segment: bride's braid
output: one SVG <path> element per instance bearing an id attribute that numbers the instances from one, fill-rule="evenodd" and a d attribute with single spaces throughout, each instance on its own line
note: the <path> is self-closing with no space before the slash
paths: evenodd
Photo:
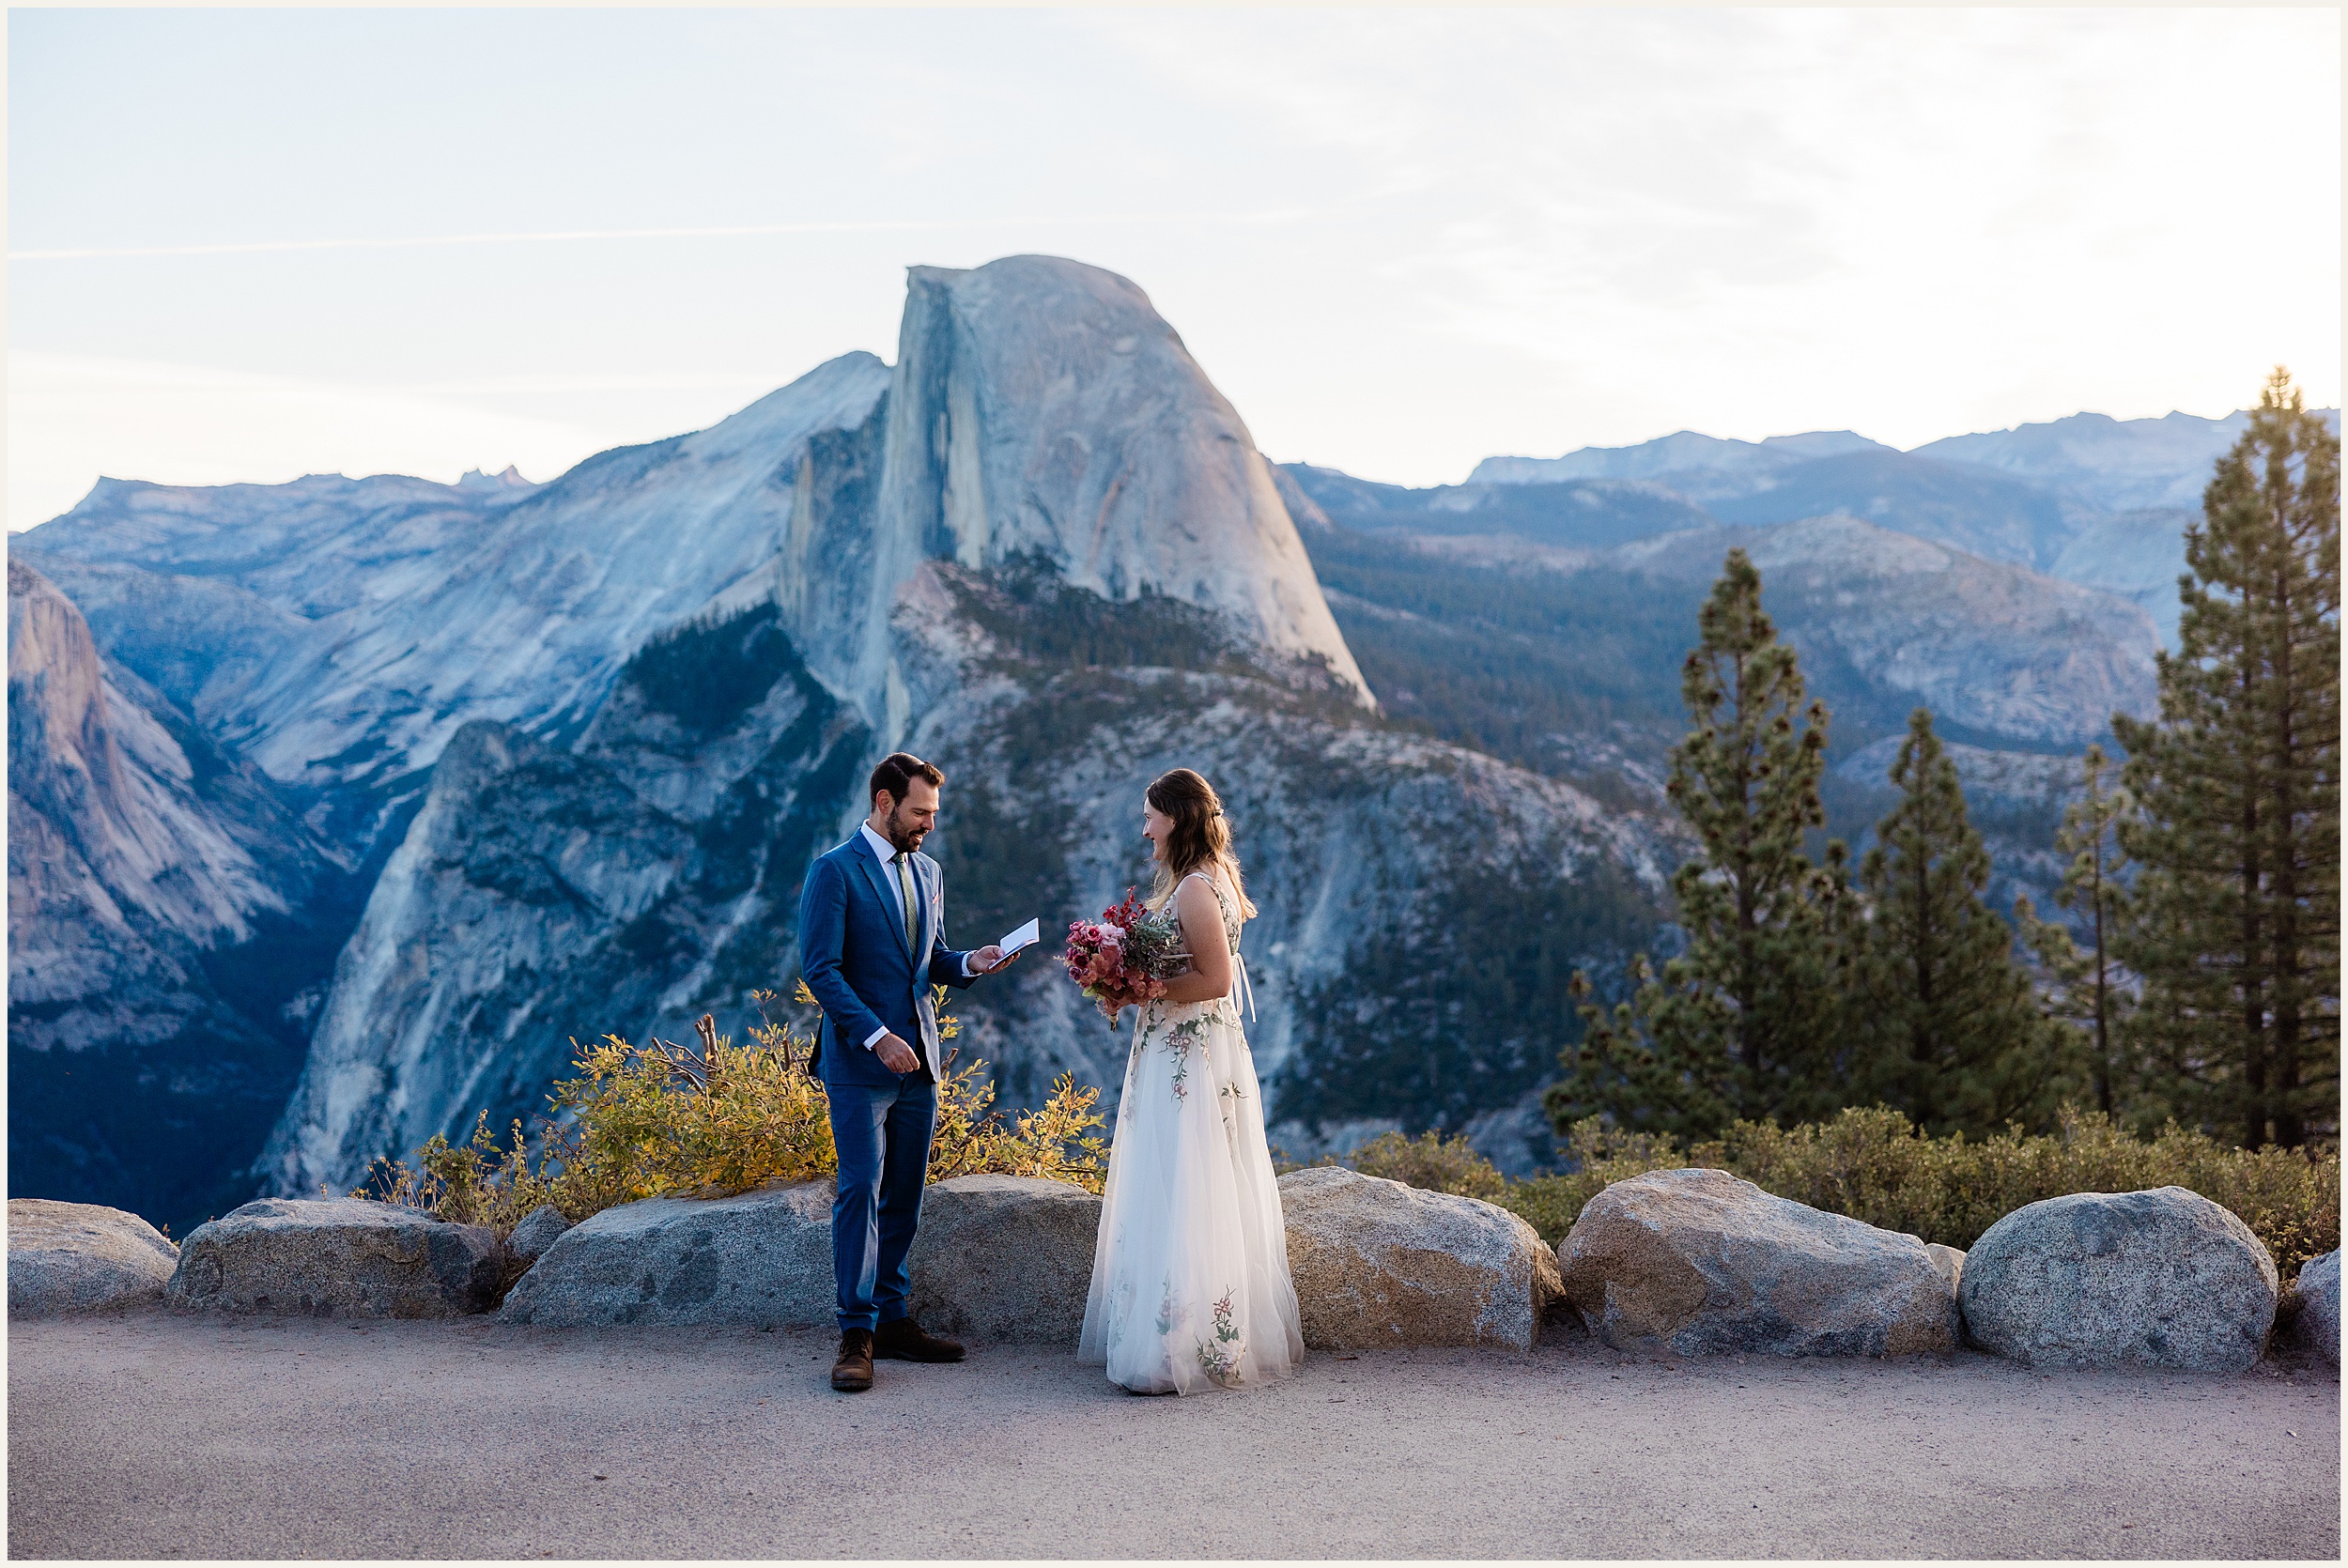
<path id="1" fill-rule="evenodd" d="M 1239 859 L 1231 846 L 1231 836 L 1221 800 L 1210 782 L 1193 769 L 1175 768 L 1151 782 L 1145 792 L 1149 804 L 1175 823 L 1166 839 L 1166 859 L 1156 869 L 1152 901 L 1162 906 L 1182 878 L 1197 870 L 1222 870 L 1236 896 L 1244 919 L 1259 913 L 1245 894 Z"/>

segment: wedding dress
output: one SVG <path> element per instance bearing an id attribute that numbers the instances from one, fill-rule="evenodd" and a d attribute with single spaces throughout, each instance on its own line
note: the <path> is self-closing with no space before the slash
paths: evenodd
<path id="1" fill-rule="evenodd" d="M 1303 1353 L 1298 1307 L 1287 1260 L 1283 1218 L 1269 1151 L 1256 1074 L 1235 1001 L 1228 995 L 1205 1003 L 1152 1003 L 1140 1010 L 1114 1132 L 1079 1356 L 1105 1367 L 1109 1379 L 1137 1392 L 1192 1392 L 1261 1383 L 1291 1375 Z M 1219 878 L 1192 873 L 1208 882 L 1219 905 L 1236 969 L 1241 920 Z"/>

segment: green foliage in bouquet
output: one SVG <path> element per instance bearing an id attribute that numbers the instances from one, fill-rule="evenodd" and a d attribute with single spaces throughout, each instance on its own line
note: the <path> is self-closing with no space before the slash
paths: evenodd
<path id="1" fill-rule="evenodd" d="M 775 1017 L 776 992 L 752 993 L 763 1020 L 738 1046 L 703 1015 L 698 1052 L 657 1038 L 639 1047 L 613 1034 L 576 1053 L 573 1076 L 553 1085 L 550 1118 L 533 1147 L 516 1121 L 509 1145 L 499 1145 L 483 1115 L 467 1144 L 453 1145 L 437 1133 L 408 1161 L 380 1161 L 353 1195 L 403 1204 L 454 1222 L 487 1225 L 502 1237 L 537 1206 L 551 1203 L 574 1222 L 614 1205 L 657 1196 L 714 1197 L 828 1176 L 838 1168 L 824 1085 L 808 1069 L 816 1030 Z M 937 1129 L 928 1179 L 983 1173 L 1041 1176 L 1100 1191 L 1106 1164 L 1097 1091 L 1061 1075 L 1045 1105 L 1006 1121 L 979 1061 L 954 1071 L 950 1057 L 938 1087 Z M 956 1020 L 940 1013 L 943 1038 L 959 1035 Z M 802 982 L 793 1000 L 811 1009 L 814 1000 Z"/>

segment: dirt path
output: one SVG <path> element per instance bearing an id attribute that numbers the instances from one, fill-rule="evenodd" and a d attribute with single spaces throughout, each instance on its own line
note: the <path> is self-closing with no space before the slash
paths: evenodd
<path id="1" fill-rule="evenodd" d="M 2222 1378 L 2144 1374 L 2041 1376 L 1976 1355 L 1943 1363 L 1635 1360 L 1573 1339 L 1527 1357 L 1442 1350 L 1311 1357 L 1293 1384 L 1189 1400 L 1123 1397 L 1066 1356 L 992 1346 L 954 1368 L 882 1364 L 880 1387 L 852 1399 L 825 1387 L 830 1343 L 815 1333 L 516 1330 L 496 1325 L 225 1321 L 158 1314 L 12 1325 L 8 1337 L 8 1546 L 11 1557 L 333 1556 L 658 1557 L 1446 1556 L 2338 1557 L 2340 1545 L 2340 1384 L 2325 1371 Z"/>

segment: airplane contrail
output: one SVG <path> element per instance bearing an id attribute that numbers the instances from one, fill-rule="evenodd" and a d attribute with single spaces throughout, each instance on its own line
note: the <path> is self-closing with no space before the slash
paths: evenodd
<path id="1" fill-rule="evenodd" d="M 748 237 L 859 232 L 894 232 L 1016 224 L 1093 224 L 1147 222 L 1276 223 L 1306 215 L 1308 208 L 1256 213 L 1154 213 L 1030 218 L 826 222 L 731 226 L 490 233 L 415 237 L 264 241 L 156 247 L 46 249 L 8 252 L 8 262 L 160 257 L 565 241 Z"/>
<path id="2" fill-rule="evenodd" d="M 7 253 L 8 262 L 325 251 L 349 249 L 649 238 L 741 237 L 834 232 L 904 230 L 944 226 L 933 222 L 830 223 L 681 228 L 490 233 L 415 237 L 264 241 L 160 247 L 54 249 Z"/>

